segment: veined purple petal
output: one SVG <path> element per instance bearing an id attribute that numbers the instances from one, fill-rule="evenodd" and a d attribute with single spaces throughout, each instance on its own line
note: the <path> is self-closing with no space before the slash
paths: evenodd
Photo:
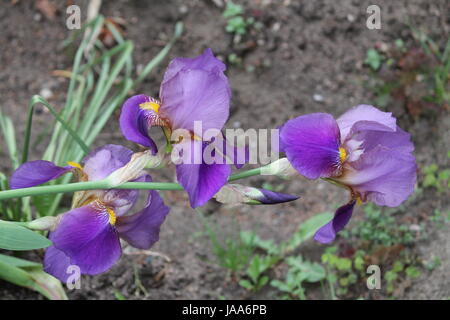
<path id="1" fill-rule="evenodd" d="M 373 130 L 357 132 L 356 134 L 350 137 L 353 140 L 362 141 L 361 148 L 365 151 L 363 152 L 368 152 L 380 145 L 388 148 L 393 149 L 397 152 L 406 153 L 410 153 L 414 151 L 414 146 L 411 140 L 410 134 L 404 131 L 399 127 L 397 125 L 396 132 L 380 131 L 373 131 Z"/>
<path id="2" fill-rule="evenodd" d="M 227 163 L 233 163 L 237 170 L 241 168 L 249 161 L 250 155 L 249 145 L 242 146 L 238 146 L 236 139 L 233 141 L 227 139 L 223 133 L 221 137 L 220 137 L 222 145 L 222 149 L 221 150 L 225 156 Z"/>
<path id="3" fill-rule="evenodd" d="M 150 137 L 148 133 L 149 126 L 148 119 L 148 110 L 144 110 L 140 108 L 140 104 L 150 101 L 150 97 L 140 94 L 141 95 L 136 95 L 126 100 L 122 108 L 120 119 L 120 127 L 122 132 L 126 139 L 147 147 L 155 154 L 157 153 L 157 147 L 154 141 Z"/>
<path id="4" fill-rule="evenodd" d="M 337 233 L 343 229 L 347 225 L 351 218 L 354 206 L 357 201 L 354 200 L 339 208 L 338 208 L 332 220 L 320 228 L 314 235 L 314 239 L 319 242 L 325 244 L 332 242 L 335 238 Z"/>
<path id="5" fill-rule="evenodd" d="M 117 223 L 116 227 L 120 236 L 121 237 L 134 247 L 142 249 L 148 249 L 153 246 L 153 244 L 159 240 L 160 228 L 166 217 L 169 211 L 169 209 L 164 203 L 157 191 L 151 190 L 148 194 L 148 198 L 146 206 L 140 211 L 132 215 L 119 217 Z"/>
<path id="6" fill-rule="evenodd" d="M 179 182 L 187 192 L 189 196 L 191 207 L 195 208 L 204 204 L 214 196 L 219 191 L 221 187 L 225 185 L 231 173 L 231 169 L 229 165 L 225 163 L 221 164 L 216 163 L 208 164 L 204 163 L 202 154 L 205 147 L 202 141 L 191 141 L 189 147 L 182 150 L 186 152 L 191 152 L 191 154 L 185 156 L 186 161 L 184 163 L 176 165 L 177 179 Z"/>
<path id="7" fill-rule="evenodd" d="M 368 130 L 373 130 L 390 131 L 395 132 L 396 128 L 396 119 L 392 115 L 392 113 L 387 112 L 383 112 L 376 108 L 370 105 L 359 105 L 347 111 L 336 120 L 340 130 L 342 141 L 345 141 L 351 130 L 355 131 Z M 357 124 L 357 127 L 353 128 L 356 124 Z"/>
<path id="8" fill-rule="evenodd" d="M 68 278 L 72 274 L 69 268 L 72 264 L 69 257 L 62 251 L 53 246 L 51 246 L 46 249 L 45 253 L 44 262 L 44 271 L 52 275 L 61 281 L 65 283 L 67 282 Z"/>
<path id="9" fill-rule="evenodd" d="M 94 275 L 108 270 L 119 258 L 121 254 L 121 249 L 119 239 L 117 232 L 109 222 L 109 216 L 106 210 L 100 208 L 94 204 L 89 205 L 74 209 L 64 214 L 59 224 L 54 232 L 51 232 L 49 237 L 55 248 L 61 251 L 70 258 L 70 263 L 78 266 L 83 274 L 87 274 Z"/>
<path id="10" fill-rule="evenodd" d="M 223 74 L 216 72 L 197 69 L 188 69 L 180 71 L 169 80 L 163 83 L 161 89 L 161 93 L 162 105 L 159 111 L 163 117 L 169 119 L 173 130 L 180 129 L 188 130 L 201 137 L 206 130 L 211 129 L 221 130 L 228 118 L 229 114 L 230 94 L 228 81 Z M 202 127 L 194 126 L 194 121 L 198 121 Z"/>
<path id="11" fill-rule="evenodd" d="M 164 83 L 172 79 L 179 71 L 184 70 L 190 69 L 192 70 L 196 69 L 211 72 L 224 72 L 226 68 L 225 64 L 214 56 L 213 51 L 209 48 L 204 50 L 203 54 L 200 55 L 194 58 L 176 58 L 171 61 L 166 71 L 164 76 L 163 83 Z"/>
<path id="12" fill-rule="evenodd" d="M 416 180 L 416 161 L 412 154 L 398 151 L 378 145 L 369 152 L 363 153 L 359 159 L 346 165 L 343 175 L 335 179 L 343 184 L 348 185 L 361 194 L 362 198 L 373 202 L 379 205 L 384 205 L 392 207 L 396 207 L 404 201 L 413 193 Z"/>
<path id="13" fill-rule="evenodd" d="M 307 115 L 300 116 L 286 122 L 280 129 L 280 148 L 286 155 L 293 167 L 302 175 L 310 179 L 316 179 L 320 177 L 330 177 L 335 173 L 339 165 L 339 152 L 340 138 L 339 129 L 336 122 L 330 114 L 322 113 L 315 113 Z"/>
<path id="14" fill-rule="evenodd" d="M 18 167 L 16 171 L 12 175 L 10 181 L 10 189 L 26 188 L 42 184 L 49 181 L 57 178 L 66 173 L 70 171 L 74 167 L 70 166 L 60 167 L 49 161 L 41 160 L 27 162 Z"/>
<path id="15" fill-rule="evenodd" d="M 133 152 L 127 148 L 119 145 L 109 144 L 98 148 L 93 151 L 86 156 L 83 161 L 84 166 L 83 168 L 84 172 L 88 175 L 89 181 L 101 180 L 109 176 L 111 173 L 127 164 L 130 160 L 132 156 Z"/>

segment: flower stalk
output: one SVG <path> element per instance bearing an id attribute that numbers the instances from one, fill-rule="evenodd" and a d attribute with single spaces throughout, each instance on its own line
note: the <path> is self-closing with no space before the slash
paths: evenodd
<path id="1" fill-rule="evenodd" d="M 25 188 L 4 191 L 0 192 L 0 201 L 13 198 L 17 198 L 47 194 L 69 193 L 79 191 L 103 189 L 125 189 L 148 190 L 184 190 L 180 184 L 176 183 L 154 182 L 128 182 L 118 185 L 112 185 L 109 179 L 102 179 L 104 180 L 71 183 L 65 184 L 40 186 Z M 231 175 L 228 180 L 230 182 L 257 175 L 260 175 L 261 171 L 261 167 L 259 167 Z"/>

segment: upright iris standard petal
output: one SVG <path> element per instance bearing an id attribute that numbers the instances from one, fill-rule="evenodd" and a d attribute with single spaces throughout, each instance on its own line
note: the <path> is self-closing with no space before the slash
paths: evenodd
<path id="1" fill-rule="evenodd" d="M 139 190 L 131 189 L 110 189 L 102 196 L 102 200 L 109 205 L 114 208 L 115 214 L 119 217 L 123 216 L 129 212 L 133 208 L 137 201 L 139 197 Z M 144 175 L 132 181 L 133 182 L 152 182 L 150 175 Z"/>
<path id="2" fill-rule="evenodd" d="M 164 203 L 158 192 L 153 190 L 149 192 L 147 203 L 145 207 L 140 211 L 132 215 L 124 216 L 119 218 L 116 226 L 120 237 L 127 241 L 131 246 L 142 249 L 149 249 L 153 244 L 159 240 L 160 228 L 166 217 L 169 211 L 169 209 Z"/>
<path id="3" fill-rule="evenodd" d="M 189 196 L 191 207 L 195 208 L 204 204 L 216 194 L 227 182 L 228 178 L 231 173 L 231 169 L 229 165 L 225 163 L 221 164 L 217 163 L 209 164 L 204 163 L 204 160 L 202 156 L 205 146 L 203 142 L 199 141 L 193 141 L 186 143 L 188 146 L 183 147 L 183 152 L 191 153 L 184 156 L 183 163 L 176 166 L 177 178 L 179 182 L 187 192 Z"/>
<path id="4" fill-rule="evenodd" d="M 340 183 L 350 186 L 359 193 L 364 200 L 368 200 L 380 205 L 395 207 L 399 205 L 409 197 L 413 193 L 416 180 L 416 163 L 413 154 L 400 152 L 382 146 L 378 146 L 369 152 L 365 153 L 356 161 L 352 163 L 342 176 L 336 179 Z"/>
<path id="5" fill-rule="evenodd" d="M 61 251 L 70 258 L 70 264 L 78 266 L 83 274 L 87 274 L 94 275 L 108 270 L 119 258 L 121 254 L 121 249 L 119 239 L 116 231 L 111 224 L 110 217 L 106 208 L 92 204 L 74 209 L 64 214 L 59 224 L 54 232 L 49 234 L 55 248 Z M 60 266 L 52 259 L 53 249 L 47 255 L 46 261 L 53 262 L 52 267 L 46 265 L 46 268 L 50 273 L 55 270 L 54 276 L 59 276 L 61 268 L 67 264 L 67 259 L 62 259 Z"/>
<path id="6" fill-rule="evenodd" d="M 299 171 L 302 175 L 310 179 L 316 179 L 320 177 L 329 177 L 335 174 L 339 167 L 340 153 L 339 155 L 340 136 L 339 129 L 336 122 L 331 115 L 324 113 L 315 113 L 308 115 L 300 116 L 294 119 L 288 121 L 280 128 L 280 149 L 284 152 L 294 168 Z"/>
<path id="7" fill-rule="evenodd" d="M 221 72 L 208 71 L 196 69 L 189 69 L 180 71 L 168 81 L 163 83 L 161 87 L 161 98 L 162 102 L 161 111 L 162 116 L 170 120 L 171 126 L 173 130 L 180 129 L 188 130 L 198 136 L 201 137 L 206 130 L 211 129 L 221 130 L 228 118 L 229 114 L 230 98 L 230 91 L 228 82 Z M 201 123 L 201 131 L 194 126 L 194 120 Z"/>
<path id="8" fill-rule="evenodd" d="M 84 164 L 83 171 L 87 174 L 89 181 L 101 180 L 109 176 L 113 172 L 118 169 L 126 165 L 131 159 L 133 152 L 129 149 L 119 145 L 109 144 L 98 148 L 91 152 L 84 158 L 83 163 Z"/>
<path id="9" fill-rule="evenodd" d="M 49 181 L 57 178 L 74 168 L 71 166 L 60 167 L 49 161 L 38 160 L 36 161 L 30 161 L 23 164 L 13 173 L 10 182 L 10 188 L 12 189 L 25 188 L 35 186 Z"/>
<path id="10" fill-rule="evenodd" d="M 353 200 L 345 205 L 338 208 L 332 220 L 318 230 L 314 236 L 314 239 L 319 242 L 324 244 L 332 242 L 335 238 L 337 233 L 343 229 L 347 225 L 351 218 L 354 206 L 357 201 Z"/>
<path id="11" fill-rule="evenodd" d="M 150 126 L 149 123 L 150 111 L 141 108 L 140 105 L 150 101 L 150 98 L 145 95 L 141 94 L 129 98 L 123 105 L 120 118 L 120 127 L 122 132 L 126 139 L 147 147 L 155 154 L 157 153 L 157 147 L 154 141 L 149 137 L 148 131 Z"/>
<path id="12" fill-rule="evenodd" d="M 390 131 L 394 132 L 396 129 L 396 119 L 392 115 L 392 113 L 387 112 L 383 112 L 376 108 L 370 105 L 359 105 L 352 108 L 339 117 L 336 121 L 337 121 L 340 131 L 342 139 L 345 140 L 347 136 L 350 132 L 352 128 L 356 123 L 361 122 L 367 126 L 364 130 L 368 130 L 370 125 L 372 126 L 372 130 L 377 128 L 381 131 Z"/>
<path id="13" fill-rule="evenodd" d="M 193 58 L 176 58 L 171 61 L 165 73 L 162 84 L 170 80 L 179 72 L 183 70 L 194 69 L 202 70 L 210 72 L 224 72 L 226 68 L 225 64 L 221 61 L 216 59 L 210 47 L 203 52 L 203 54 Z"/>
<path id="14" fill-rule="evenodd" d="M 386 131 L 384 132 L 371 130 L 355 132 L 355 134 L 350 137 L 349 140 L 361 141 L 361 148 L 365 151 L 363 152 L 368 152 L 380 145 L 396 151 L 396 152 L 407 153 L 412 153 L 414 150 L 414 146 L 411 140 L 410 134 L 406 132 L 397 126 L 396 131 Z"/>

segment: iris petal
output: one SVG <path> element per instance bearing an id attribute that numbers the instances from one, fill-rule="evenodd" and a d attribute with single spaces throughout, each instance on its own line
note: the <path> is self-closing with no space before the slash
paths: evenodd
<path id="1" fill-rule="evenodd" d="M 293 167 L 302 175 L 310 179 L 316 179 L 320 177 L 329 177 L 335 174 L 338 169 L 340 164 L 339 155 L 339 150 L 340 138 L 339 129 L 336 122 L 330 114 L 322 113 L 314 113 L 308 115 L 300 116 L 294 119 L 288 121 L 280 128 L 280 148 L 286 155 Z"/>
<path id="2" fill-rule="evenodd" d="M 93 204 L 74 209 L 64 214 L 59 224 L 54 232 L 51 232 L 49 237 L 52 241 L 55 248 L 63 252 L 66 256 L 70 258 L 70 263 L 79 267 L 82 273 L 93 275 L 107 271 L 119 258 L 121 254 L 121 249 L 118 235 L 116 231 L 109 222 L 109 216 L 105 208 L 99 207 Z M 49 271 L 54 270 L 60 270 L 60 266 L 45 266 Z M 49 256 L 47 262 L 52 261 Z M 59 273 L 54 275 L 58 277 Z M 65 265 L 67 261 L 63 261 Z"/>
<path id="3" fill-rule="evenodd" d="M 71 274 L 69 267 L 72 265 L 70 258 L 62 251 L 58 249 L 54 246 L 51 246 L 46 249 L 44 260 L 44 271 L 52 275 L 61 281 L 66 283 L 68 278 Z"/>
<path id="4" fill-rule="evenodd" d="M 229 165 L 225 163 L 221 164 L 217 163 L 208 164 L 204 163 L 202 155 L 204 148 L 203 142 L 199 141 L 190 141 L 188 146 L 183 147 L 183 152 L 191 152 L 191 155 L 185 155 L 185 159 L 190 159 L 176 166 L 177 178 L 179 182 L 187 192 L 189 196 L 191 207 L 195 208 L 204 204 L 214 196 L 227 182 L 228 178 L 231 173 L 231 169 Z M 194 161 L 198 159 L 201 161 Z"/>
<path id="5" fill-rule="evenodd" d="M 124 216 L 118 219 L 116 227 L 120 236 L 121 237 L 134 247 L 142 249 L 148 249 L 153 246 L 153 244 L 159 240 L 160 228 L 166 217 L 169 211 L 169 209 L 164 203 L 157 191 L 153 190 L 148 193 L 147 205 L 142 210 L 132 215 Z"/>
<path id="6" fill-rule="evenodd" d="M 416 180 L 416 172 L 417 168 L 414 156 L 409 153 L 405 153 L 379 145 L 369 152 L 365 152 L 358 160 L 348 164 L 348 166 L 341 177 L 336 178 L 336 180 L 346 185 L 348 185 L 361 194 L 362 198 L 372 201 L 377 204 L 395 207 L 399 205 L 409 197 L 413 193 Z"/>
<path id="7" fill-rule="evenodd" d="M 226 139 L 225 135 L 222 133 L 221 137 L 217 137 L 222 141 L 217 141 L 222 143 L 222 148 L 220 149 L 223 153 L 227 162 L 227 163 L 231 163 L 237 168 L 235 169 L 240 169 L 249 161 L 250 157 L 250 150 L 248 145 L 240 146 L 237 145 L 237 141 L 230 141 Z"/>
<path id="8" fill-rule="evenodd" d="M 366 152 L 368 152 L 380 145 L 388 148 L 393 149 L 398 152 L 405 153 L 410 153 L 414 151 L 414 146 L 411 140 L 410 134 L 404 131 L 399 127 L 397 125 L 396 132 L 383 132 L 371 130 L 365 131 L 360 131 L 355 133 L 351 138 L 353 140 L 362 141 L 361 148 Z"/>
<path id="9" fill-rule="evenodd" d="M 314 235 L 314 239 L 319 242 L 325 244 L 332 242 L 335 238 L 337 233 L 343 229 L 347 225 L 350 220 L 356 201 L 352 199 L 352 201 L 345 205 L 338 208 L 332 220 L 320 228 Z"/>
<path id="10" fill-rule="evenodd" d="M 387 112 L 383 112 L 376 108 L 370 105 L 359 105 L 354 107 L 346 112 L 337 119 L 337 122 L 339 126 L 342 139 L 345 140 L 352 129 L 354 131 L 363 130 L 368 130 L 389 131 L 394 132 L 396 129 L 396 119 L 392 115 L 392 113 Z M 356 124 L 358 127 L 353 128 Z"/>
<path id="11" fill-rule="evenodd" d="M 26 188 L 42 184 L 49 181 L 57 178 L 74 168 L 71 166 L 60 167 L 49 161 L 41 160 L 37 160 L 35 161 L 30 161 L 23 164 L 12 174 L 10 181 L 10 189 Z"/>
<path id="12" fill-rule="evenodd" d="M 142 94 L 131 97 L 127 100 L 126 100 L 122 108 L 120 119 L 120 127 L 122 132 L 126 139 L 142 145 L 151 149 L 154 155 L 156 154 L 158 149 L 154 141 L 150 137 L 148 133 L 149 125 L 147 115 L 149 110 L 144 110 L 140 108 L 140 105 L 150 101 L 150 97 Z"/>
<path id="13" fill-rule="evenodd" d="M 229 85 L 227 79 L 220 73 L 194 69 L 180 71 L 168 81 L 162 84 L 161 93 L 162 104 L 161 109 L 161 113 L 164 117 L 169 119 L 173 130 L 180 129 L 188 130 L 201 138 L 205 130 L 212 129 L 221 130 L 228 118 L 230 101 Z M 198 121 L 202 126 L 194 126 L 194 121 Z"/>
<path id="14" fill-rule="evenodd" d="M 195 69 L 202 70 L 210 72 L 224 72 L 226 68 L 225 64 L 221 61 L 216 58 L 210 48 L 208 48 L 200 55 L 196 57 L 192 58 L 176 58 L 171 61 L 164 75 L 162 84 L 172 79 L 180 70 Z"/>
<path id="15" fill-rule="evenodd" d="M 83 171 L 87 174 L 90 181 L 102 180 L 107 177 L 113 172 L 118 169 L 126 165 L 130 160 L 133 154 L 133 152 L 129 149 L 119 145 L 108 144 L 104 146 L 97 148 L 84 158 L 83 163 L 84 164 Z"/>

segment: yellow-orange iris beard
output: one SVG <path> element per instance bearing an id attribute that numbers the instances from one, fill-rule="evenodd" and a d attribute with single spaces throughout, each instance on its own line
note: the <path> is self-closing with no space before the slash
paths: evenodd
<path id="1" fill-rule="evenodd" d="M 88 177 L 86 173 L 84 171 L 82 165 L 76 162 L 70 161 L 67 162 L 68 165 L 73 167 L 75 169 L 71 171 L 75 174 L 75 176 L 78 180 L 79 181 L 88 181 Z"/>
<path id="2" fill-rule="evenodd" d="M 68 161 L 67 164 L 71 166 L 81 170 L 83 169 L 81 165 L 79 163 L 71 161 Z"/>
<path id="3" fill-rule="evenodd" d="M 141 109 L 154 111 L 155 113 L 159 113 L 160 106 L 161 105 L 155 102 L 151 101 L 149 102 L 145 102 L 139 105 L 139 106 Z"/>
<path id="4" fill-rule="evenodd" d="M 339 157 L 342 164 L 346 159 L 347 157 L 347 152 L 345 148 L 340 147 L 339 150 Z"/>
<path id="5" fill-rule="evenodd" d="M 106 209 L 109 216 L 109 222 L 111 225 L 115 225 L 117 218 L 115 213 L 114 210 L 108 207 L 107 209 Z"/>
<path id="6" fill-rule="evenodd" d="M 356 200 L 356 204 L 359 206 L 360 206 L 364 203 L 363 202 L 360 196 L 358 196 Z"/>

